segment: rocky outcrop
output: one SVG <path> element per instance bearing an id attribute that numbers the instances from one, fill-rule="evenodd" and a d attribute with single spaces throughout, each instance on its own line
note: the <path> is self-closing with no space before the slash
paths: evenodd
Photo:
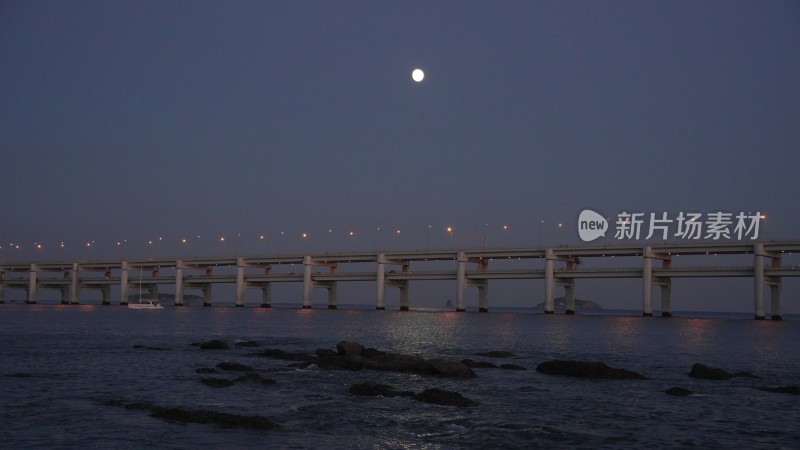
<path id="1" fill-rule="evenodd" d="M 230 348 L 229 344 L 225 342 L 220 340 L 213 339 L 203 343 L 192 344 L 198 346 L 202 349 L 207 350 L 205 349 L 212 350 L 226 350 Z"/>
<path id="2" fill-rule="evenodd" d="M 624 369 L 610 367 L 602 362 L 594 362 L 567 360 L 552 360 L 538 364 L 536 371 L 547 374 L 596 379 L 647 379 L 644 375 Z"/>
<path id="3" fill-rule="evenodd" d="M 264 416 L 252 415 L 243 415 L 219 412 L 208 410 L 198 410 L 159 406 L 148 403 L 130 403 L 126 404 L 117 400 L 102 401 L 105 406 L 114 406 L 123 407 L 129 410 L 147 411 L 151 417 L 157 418 L 173 422 L 205 424 L 215 425 L 225 428 L 239 428 L 263 430 L 270 430 L 280 428 L 279 424 Z"/>
<path id="4" fill-rule="evenodd" d="M 336 352 L 319 349 L 312 355 L 301 353 L 291 353 L 276 349 L 268 349 L 256 355 L 279 359 L 303 362 L 296 367 L 304 368 L 315 365 L 321 369 L 332 370 L 368 370 L 389 371 L 458 378 L 471 378 L 476 376 L 472 370 L 461 362 L 448 360 L 439 358 L 427 360 L 419 356 L 386 352 L 371 348 L 366 348 L 361 344 L 343 341 L 338 343 Z"/>
<path id="5" fill-rule="evenodd" d="M 666 390 L 665 391 L 666 394 L 674 396 L 689 396 L 694 394 L 694 392 L 688 389 L 679 387 L 673 387 Z"/>
<path id="6" fill-rule="evenodd" d="M 231 380 L 223 378 L 209 377 L 208 378 L 204 378 L 199 381 L 204 384 L 210 387 L 217 388 L 221 388 L 233 386 L 235 383 Z"/>
<path id="7" fill-rule="evenodd" d="M 445 406 L 449 406 L 466 407 L 478 404 L 457 392 L 434 388 L 426 389 L 419 394 L 409 391 L 403 391 L 395 389 L 387 385 L 371 382 L 355 384 L 350 387 L 350 392 L 355 395 L 364 396 L 405 397 L 428 403 Z"/>
<path id="8" fill-rule="evenodd" d="M 718 368 L 709 367 L 699 363 L 695 363 L 692 367 L 688 376 L 693 378 L 713 380 L 725 380 L 738 377 L 741 378 L 752 378 L 757 379 L 759 377 L 749 372 L 744 372 L 730 373 L 722 369 Z"/>
<path id="9" fill-rule="evenodd" d="M 467 407 L 476 405 L 477 403 L 461 395 L 460 393 L 436 388 L 430 388 L 414 396 L 415 399 L 424 402 L 438 405 L 449 406 Z"/>

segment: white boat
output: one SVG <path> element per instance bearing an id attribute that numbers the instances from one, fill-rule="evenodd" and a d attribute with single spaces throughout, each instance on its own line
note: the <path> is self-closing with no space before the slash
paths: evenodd
<path id="1" fill-rule="evenodd" d="M 151 300 L 139 299 L 138 302 L 128 302 L 128 309 L 163 309 L 163 306 L 159 304 L 156 300 Z"/>
<path id="2" fill-rule="evenodd" d="M 128 302 L 128 309 L 163 309 L 163 306 L 159 304 L 157 299 L 141 299 L 142 281 L 142 266 L 140 266 L 139 289 L 139 297 L 138 302 Z"/>

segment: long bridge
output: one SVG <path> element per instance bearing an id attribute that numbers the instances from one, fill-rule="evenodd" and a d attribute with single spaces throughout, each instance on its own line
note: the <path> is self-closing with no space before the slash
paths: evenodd
<path id="1" fill-rule="evenodd" d="M 644 316 L 653 316 L 654 288 L 660 288 L 661 315 L 672 315 L 672 279 L 684 277 L 746 277 L 754 279 L 754 318 L 765 319 L 765 294 L 769 287 L 771 319 L 781 320 L 783 278 L 800 276 L 800 265 L 781 264 L 794 252 L 800 252 L 800 241 L 766 242 L 722 242 L 681 244 L 592 246 L 570 246 L 538 248 L 370 252 L 348 252 L 329 254 L 216 257 L 163 258 L 116 261 L 38 262 L 0 263 L 0 303 L 4 303 L 7 289 L 24 289 L 28 303 L 36 303 L 39 289 L 52 289 L 61 291 L 61 304 L 79 304 L 82 290 L 102 291 L 102 304 L 111 304 L 111 287 L 118 286 L 121 304 L 126 304 L 132 291 L 146 288 L 151 296 L 157 296 L 160 285 L 174 286 L 176 307 L 184 304 L 184 294 L 187 289 L 200 289 L 203 294 L 203 304 L 210 307 L 212 286 L 216 284 L 236 284 L 236 306 L 244 307 L 246 289 L 260 289 L 262 293 L 261 307 L 271 307 L 271 288 L 274 283 L 301 283 L 303 287 L 303 308 L 311 308 L 313 288 L 325 288 L 328 294 L 327 307 L 334 310 L 337 306 L 336 290 L 339 282 L 366 281 L 376 283 L 376 309 L 385 309 L 387 288 L 400 289 L 400 310 L 409 310 L 409 282 L 424 280 L 456 280 L 456 311 L 465 311 L 468 287 L 478 288 L 478 310 L 485 313 L 489 307 L 489 280 L 518 279 L 544 279 L 544 314 L 555 313 L 554 295 L 557 287 L 565 290 L 565 313 L 574 314 L 576 282 L 581 278 L 641 278 L 643 282 L 642 312 Z M 747 255 L 748 264 L 737 266 L 704 265 L 694 266 L 673 265 L 676 256 L 692 256 L 711 261 L 719 255 Z M 634 258 L 638 263 L 631 267 L 615 266 L 616 258 Z M 442 266 L 435 270 L 412 270 L 412 266 L 431 265 Z M 369 270 L 352 270 L 368 265 Z M 295 265 L 301 266 L 303 270 L 293 271 Z"/>

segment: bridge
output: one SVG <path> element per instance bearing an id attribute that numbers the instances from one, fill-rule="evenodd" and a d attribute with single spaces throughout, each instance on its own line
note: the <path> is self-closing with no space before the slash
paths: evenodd
<path id="1" fill-rule="evenodd" d="M 176 306 L 182 306 L 186 289 L 201 289 L 204 305 L 210 306 L 212 287 L 219 284 L 236 284 L 236 306 L 244 307 L 246 289 L 260 289 L 262 293 L 261 307 L 271 307 L 271 288 L 274 283 L 301 283 L 303 287 L 303 308 L 312 308 L 312 293 L 315 288 L 327 289 L 327 307 L 335 310 L 337 285 L 342 282 L 374 282 L 376 286 L 376 309 L 385 309 L 386 289 L 397 288 L 400 292 L 400 310 L 409 310 L 409 286 L 412 281 L 431 280 L 456 281 L 456 311 L 466 311 L 467 288 L 478 288 L 478 310 L 485 313 L 489 307 L 489 280 L 518 279 L 544 279 L 544 314 L 555 313 L 554 295 L 557 287 L 565 290 L 565 314 L 574 314 L 576 283 L 583 278 L 641 278 L 643 282 L 642 315 L 653 316 L 654 288 L 660 288 L 661 315 L 672 315 L 672 282 L 673 278 L 720 277 L 746 277 L 754 279 L 754 318 L 765 319 L 765 296 L 769 287 L 771 319 L 781 320 L 783 278 L 800 276 L 800 265 L 783 265 L 784 258 L 800 250 L 800 241 L 770 242 L 709 242 L 686 244 L 589 246 L 569 246 L 541 248 L 371 252 L 349 252 L 330 254 L 217 257 L 112 261 L 38 262 L 0 263 L 0 303 L 4 303 L 6 289 L 24 289 L 28 303 L 36 303 L 39 288 L 61 291 L 61 304 L 79 304 L 81 291 L 100 290 L 103 304 L 110 304 L 112 286 L 120 289 L 120 304 L 126 304 L 132 290 L 146 289 L 150 296 L 157 296 L 160 285 L 174 286 Z M 722 255 L 746 255 L 751 264 L 735 266 L 722 266 L 711 264 L 692 266 L 672 265 L 677 256 L 691 256 L 706 259 Z M 636 265 L 623 267 L 615 265 L 616 258 L 634 258 Z M 441 266 L 434 270 L 412 270 L 412 266 L 428 265 L 432 263 Z M 369 270 L 352 270 L 368 264 Z"/>

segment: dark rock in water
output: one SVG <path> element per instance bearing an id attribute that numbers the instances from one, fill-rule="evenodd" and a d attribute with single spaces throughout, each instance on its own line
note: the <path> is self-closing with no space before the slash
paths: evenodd
<path id="1" fill-rule="evenodd" d="M 352 385 L 349 390 L 351 394 L 362 396 L 373 396 L 394 397 L 398 396 L 407 397 L 413 397 L 414 393 L 410 391 L 401 391 L 394 389 L 387 385 L 373 382 L 366 382 Z"/>
<path id="2" fill-rule="evenodd" d="M 234 382 L 232 380 L 221 378 L 216 378 L 210 377 L 212 378 L 205 378 L 201 379 L 201 382 L 206 385 L 211 387 L 218 388 L 229 387 L 234 385 Z"/>
<path id="3" fill-rule="evenodd" d="M 749 372 L 744 372 L 730 373 L 722 369 L 709 367 L 699 363 L 695 363 L 692 367 L 688 376 L 694 378 L 716 380 L 725 380 L 737 377 L 758 379 L 759 377 Z"/>
<path id="4" fill-rule="evenodd" d="M 133 345 L 134 350 L 135 349 L 143 349 L 157 351 L 164 351 L 169 350 L 168 348 L 158 347 L 154 347 L 136 344 L 137 345 Z"/>
<path id="5" fill-rule="evenodd" d="M 415 399 L 424 402 L 439 405 L 464 407 L 476 405 L 477 403 L 461 395 L 460 393 L 436 388 L 430 388 L 414 396 Z"/>
<path id="6" fill-rule="evenodd" d="M 214 374 L 218 373 L 215 368 L 202 367 L 204 368 L 199 368 L 194 372 L 201 374 Z"/>
<path id="7" fill-rule="evenodd" d="M 666 390 L 665 393 L 669 395 L 676 396 L 689 396 L 694 394 L 694 392 L 688 389 L 683 388 L 679 387 L 673 387 Z"/>
<path id="8" fill-rule="evenodd" d="M 503 364 L 499 366 L 500 369 L 511 370 L 528 370 L 525 367 L 514 364 Z"/>
<path id="9" fill-rule="evenodd" d="M 460 362 L 470 368 L 499 368 L 496 364 L 490 362 L 482 361 L 475 361 L 471 359 L 464 359 Z"/>
<path id="10" fill-rule="evenodd" d="M 434 371 L 436 375 L 448 377 L 461 378 L 472 378 L 476 376 L 472 370 L 461 362 L 439 358 L 435 358 L 427 361 Z"/>
<path id="11" fill-rule="evenodd" d="M 302 353 L 292 353 L 284 351 L 280 349 L 266 349 L 262 352 L 255 355 L 260 356 L 267 357 L 271 358 L 292 361 L 308 361 L 312 359 L 312 356 Z"/>
<path id="12" fill-rule="evenodd" d="M 239 341 L 234 343 L 235 346 L 242 347 L 258 347 L 259 345 L 258 341 L 254 341 L 250 340 L 252 341 Z"/>
<path id="13" fill-rule="evenodd" d="M 780 393 L 796 395 L 800 395 L 800 386 L 782 386 L 780 387 L 765 387 L 760 389 L 764 391 L 776 393 Z"/>
<path id="14" fill-rule="evenodd" d="M 231 348 L 226 342 L 219 340 L 211 340 L 200 344 L 201 349 L 224 350 Z"/>
<path id="15" fill-rule="evenodd" d="M 254 369 L 253 367 L 238 363 L 239 362 L 220 362 L 216 367 L 222 370 L 228 371 L 247 372 L 253 371 Z"/>
<path id="16" fill-rule="evenodd" d="M 340 341 L 336 347 L 339 355 L 352 354 L 361 355 L 364 349 L 364 346 L 360 344 L 344 341 Z"/>
<path id="17" fill-rule="evenodd" d="M 475 355 L 479 356 L 499 358 L 513 358 L 517 356 L 511 352 L 505 351 L 490 351 L 488 352 L 476 353 Z"/>
<path id="18" fill-rule="evenodd" d="M 335 357 L 339 354 L 337 352 L 331 349 L 324 349 L 320 348 L 315 351 L 315 354 L 319 357 Z"/>
<path id="19" fill-rule="evenodd" d="M 167 408 L 143 402 L 126 404 L 117 400 L 111 400 L 102 402 L 106 406 L 121 406 L 128 410 L 133 410 L 148 411 L 151 417 L 177 422 L 205 424 L 210 424 L 230 428 L 243 428 L 265 430 L 280 428 L 280 425 L 266 417 L 254 415 L 250 416 L 204 410 L 190 410 L 178 408 Z"/>
<path id="20" fill-rule="evenodd" d="M 711 368 L 699 363 L 695 363 L 692 367 L 688 376 L 694 378 L 704 379 L 721 380 L 726 380 L 732 378 L 734 375 L 720 368 Z"/>
<path id="21" fill-rule="evenodd" d="M 249 373 L 239 377 L 234 380 L 235 383 L 247 382 L 252 383 L 266 385 L 272 385 L 277 383 L 276 380 L 266 378 L 256 373 Z"/>
<path id="22" fill-rule="evenodd" d="M 170 408 L 154 407 L 151 411 L 151 416 L 157 418 L 172 421 L 203 424 L 211 424 L 229 428 L 243 428 L 265 430 L 274 429 L 280 426 L 268 418 L 263 416 L 249 416 L 203 410 L 187 410 L 176 408 Z"/>
<path id="23" fill-rule="evenodd" d="M 538 364 L 536 371 L 547 374 L 598 379 L 646 379 L 646 377 L 638 373 L 624 369 L 612 368 L 602 362 L 572 361 L 574 360 L 552 360 Z"/>
<path id="24" fill-rule="evenodd" d="M 366 358 L 375 358 L 380 357 L 386 354 L 386 352 L 381 351 L 374 348 L 366 348 L 362 351 L 361 355 L 365 357 Z"/>

